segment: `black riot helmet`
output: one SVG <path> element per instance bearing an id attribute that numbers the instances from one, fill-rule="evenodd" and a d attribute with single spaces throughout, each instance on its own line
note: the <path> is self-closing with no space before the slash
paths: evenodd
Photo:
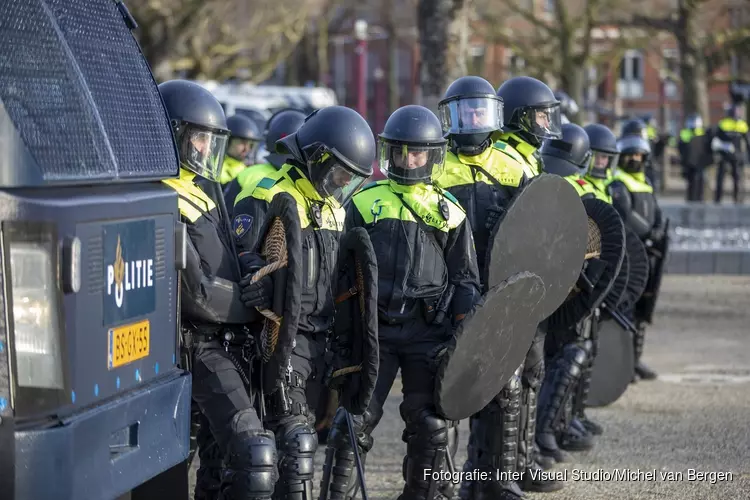
<path id="1" fill-rule="evenodd" d="M 539 147 L 545 139 L 559 139 L 561 135 L 561 116 L 560 103 L 555 97 L 551 89 L 541 81 L 530 77 L 521 76 L 509 79 L 498 88 L 497 95 L 503 99 L 505 120 L 504 131 L 518 134 L 522 139 L 535 147 Z"/>
<path id="2" fill-rule="evenodd" d="M 282 165 L 286 157 L 275 152 L 275 146 L 276 142 L 291 134 L 295 133 L 305 121 L 306 114 L 298 109 L 290 108 L 285 108 L 274 113 L 269 119 L 266 124 L 265 137 L 265 148 L 269 153 L 265 160 L 278 168 Z"/>
<path id="3" fill-rule="evenodd" d="M 438 113 L 444 134 L 450 136 L 452 144 L 458 152 L 468 155 L 477 155 L 484 151 L 491 143 L 490 137 L 493 132 L 501 130 L 503 126 L 503 100 L 495 94 L 494 87 L 485 79 L 475 76 L 464 76 L 454 81 L 448 88 L 443 98 L 438 105 Z"/>
<path id="4" fill-rule="evenodd" d="M 229 135 L 228 125 L 222 106 L 208 90 L 193 82 L 182 80 L 170 80 L 159 85 L 159 90 L 170 120 L 177 143 L 181 166 L 210 181 L 218 182 L 220 176 Z"/>
<path id="5" fill-rule="evenodd" d="M 636 173 L 643 172 L 649 160 L 651 152 L 650 143 L 640 135 L 624 135 L 618 140 L 617 144 L 620 151 L 618 166 L 627 173 Z"/>
<path id="6" fill-rule="evenodd" d="M 356 192 L 373 172 L 373 166 L 376 156 L 375 140 L 368 123 L 355 110 L 341 106 L 331 106 L 314 111 L 308 116 L 298 130 L 276 142 L 276 153 L 290 155 L 291 160 L 306 168 L 308 177 L 320 195 L 325 198 L 332 198 L 342 205 Z"/>
<path id="7" fill-rule="evenodd" d="M 406 185 L 431 182 L 432 178 L 437 176 L 444 163 L 447 144 L 440 121 L 434 113 L 425 107 L 417 105 L 408 105 L 398 109 L 389 117 L 379 138 L 379 160 L 381 170 L 387 174 L 388 178 L 399 184 Z"/>
<path id="8" fill-rule="evenodd" d="M 591 158 L 590 142 L 587 134 L 583 128 L 573 123 L 569 123 L 561 126 L 562 135 L 561 139 L 552 139 L 545 141 L 541 149 L 543 160 L 543 168 L 544 172 L 563 176 L 576 175 L 584 175 L 589 166 Z"/>
<path id="9" fill-rule="evenodd" d="M 641 136 L 644 140 L 648 140 L 647 124 L 643 120 L 635 118 L 637 119 L 632 119 L 623 124 L 621 136 L 623 137 L 630 136 Z"/>
<path id="10" fill-rule="evenodd" d="M 617 139 L 613 132 L 607 127 L 601 124 L 591 124 L 584 127 L 589 139 L 590 145 L 592 152 L 591 164 L 588 173 L 593 178 L 607 179 L 617 164 L 619 156 L 619 148 L 617 144 Z"/>
<path id="11" fill-rule="evenodd" d="M 262 135 L 259 126 L 247 116 L 236 114 L 227 118 L 227 125 L 230 132 L 230 136 L 229 145 L 227 149 L 227 155 L 249 165 L 254 163 L 255 155 L 262 139 Z"/>

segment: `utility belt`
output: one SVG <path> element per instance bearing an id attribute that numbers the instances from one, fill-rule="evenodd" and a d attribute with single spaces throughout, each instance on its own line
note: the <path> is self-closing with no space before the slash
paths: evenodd
<path id="1" fill-rule="evenodd" d="M 258 349 L 259 345 L 253 333 L 248 327 L 241 325 L 199 325 L 182 324 L 181 335 L 180 355 L 183 367 L 192 372 L 192 364 L 193 352 L 196 345 L 201 343 L 216 342 L 221 342 L 226 351 L 239 352 L 243 360 L 248 364 L 259 355 Z"/>

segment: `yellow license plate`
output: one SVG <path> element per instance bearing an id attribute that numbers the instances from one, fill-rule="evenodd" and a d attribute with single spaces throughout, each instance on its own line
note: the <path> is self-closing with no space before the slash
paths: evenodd
<path id="1" fill-rule="evenodd" d="M 108 334 L 108 369 L 110 370 L 127 364 L 139 359 L 145 358 L 149 355 L 150 347 L 150 324 L 148 320 L 144 320 L 137 323 L 122 326 L 109 329 Z"/>

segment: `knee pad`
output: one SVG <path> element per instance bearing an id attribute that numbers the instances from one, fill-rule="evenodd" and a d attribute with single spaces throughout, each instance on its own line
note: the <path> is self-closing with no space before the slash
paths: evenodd
<path id="1" fill-rule="evenodd" d="M 448 422 L 429 409 L 425 409 L 417 414 L 417 418 L 411 422 L 407 422 L 407 429 L 410 442 L 420 448 L 427 449 L 447 448 L 449 443 L 448 434 Z"/>
<path id="2" fill-rule="evenodd" d="M 318 443 L 317 438 L 317 434 L 311 426 L 306 422 L 299 422 L 288 425 L 279 442 L 279 453 L 281 457 L 279 464 L 279 472 L 283 475 L 285 480 L 312 480 L 314 472 L 313 462 Z"/>
<path id="3" fill-rule="evenodd" d="M 260 498 L 270 498 L 273 493 L 275 484 L 278 479 L 276 446 L 273 432 L 262 430 L 252 430 L 237 434 L 230 440 L 225 458 L 225 468 L 222 473 L 222 480 L 221 489 L 223 498 L 234 500 L 252 500 Z"/>

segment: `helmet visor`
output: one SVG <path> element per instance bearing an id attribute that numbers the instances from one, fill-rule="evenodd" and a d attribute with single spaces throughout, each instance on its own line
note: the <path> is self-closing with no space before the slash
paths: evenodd
<path id="1" fill-rule="evenodd" d="M 392 142 L 380 140 L 379 161 L 381 171 L 385 172 L 389 178 L 400 184 L 429 183 L 435 177 L 439 176 L 444 164 L 447 144 L 426 146 Z"/>
<path id="2" fill-rule="evenodd" d="M 559 102 L 548 106 L 527 107 L 517 111 L 517 116 L 515 118 L 523 130 L 541 139 L 560 139 L 562 135 L 561 127 L 562 123 L 560 106 Z"/>
<path id="3" fill-rule="evenodd" d="M 625 136 L 618 140 L 617 144 L 620 151 L 621 156 L 630 153 L 639 153 L 645 155 L 651 153 L 651 148 L 649 142 L 643 137 L 636 135 L 632 135 L 628 136 Z"/>
<path id="4" fill-rule="evenodd" d="M 334 200 L 342 207 L 362 186 L 366 182 L 367 177 L 362 176 L 345 167 L 337 161 L 333 160 L 328 163 L 322 174 L 315 183 L 315 188 L 322 197 L 329 200 Z"/>
<path id="5" fill-rule="evenodd" d="M 444 133 L 453 135 L 487 133 L 503 129 L 503 101 L 496 97 L 487 96 L 485 97 L 468 97 L 455 99 L 439 104 L 438 113 Z"/>
<path id="6" fill-rule="evenodd" d="M 196 174 L 211 181 L 218 182 L 223 164 L 229 136 L 227 132 L 216 132 L 204 129 L 189 127 L 181 137 L 181 161 L 184 166 Z"/>
<path id="7" fill-rule="evenodd" d="M 593 152 L 589 169 L 589 173 L 592 177 L 606 179 L 608 175 L 617 165 L 619 154 L 615 153 L 610 153 L 599 151 L 591 151 Z"/>

